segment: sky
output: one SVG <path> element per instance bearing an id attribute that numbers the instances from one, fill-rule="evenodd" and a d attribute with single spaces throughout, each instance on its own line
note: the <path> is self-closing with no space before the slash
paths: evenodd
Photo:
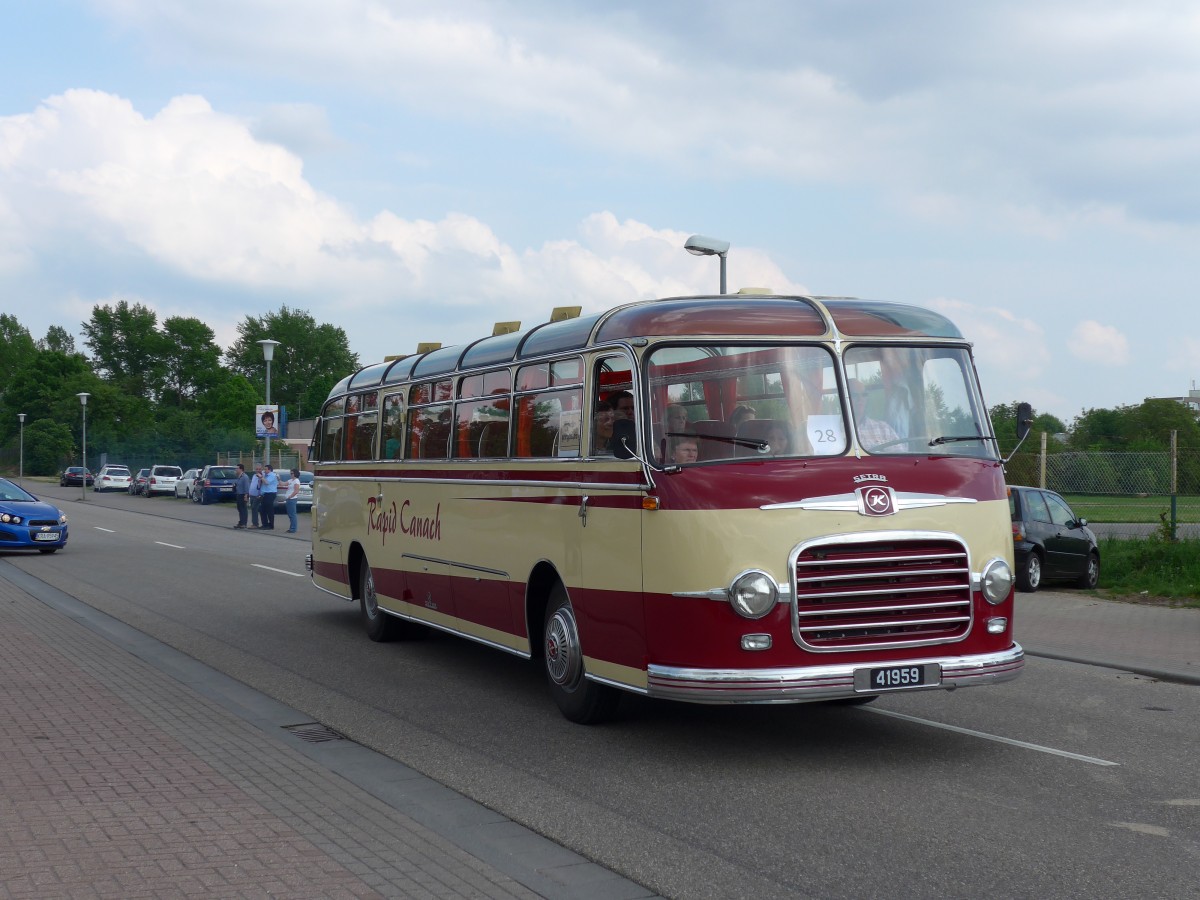
<path id="1" fill-rule="evenodd" d="M 973 344 L 987 404 L 1025 400 L 1069 424 L 1084 411 L 1188 394 L 1200 376 L 1200 164 L 1200 3 L 1036 0 L 989 3 L 838 0 L 638 0 L 437 0 L 0 0 L 0 305 L 39 338 L 54 324 L 77 336 L 96 304 L 143 303 L 159 315 L 202 318 L 228 347 L 242 319 L 291 307 L 343 328 L 363 364 L 414 351 L 419 342 L 463 343 L 490 334 L 495 321 L 547 322 L 553 306 L 580 305 L 588 315 L 628 301 L 718 291 L 718 261 L 682 250 L 696 232 L 729 241 L 728 285 L 907 302 L 946 313 Z"/>

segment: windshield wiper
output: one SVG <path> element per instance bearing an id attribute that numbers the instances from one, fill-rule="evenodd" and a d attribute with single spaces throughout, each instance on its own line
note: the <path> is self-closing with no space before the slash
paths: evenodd
<path id="1" fill-rule="evenodd" d="M 770 446 L 765 439 L 742 438 L 711 434 L 699 434 L 687 432 L 667 432 L 665 436 L 670 437 L 687 437 L 700 440 L 708 440 L 734 444 L 739 446 L 750 447 L 761 451 L 766 449 Z"/>
<path id="2" fill-rule="evenodd" d="M 953 442 L 974 441 L 994 441 L 994 437 L 979 435 L 963 435 L 961 436 L 939 436 L 933 439 L 929 442 L 929 446 L 934 446 Z"/>

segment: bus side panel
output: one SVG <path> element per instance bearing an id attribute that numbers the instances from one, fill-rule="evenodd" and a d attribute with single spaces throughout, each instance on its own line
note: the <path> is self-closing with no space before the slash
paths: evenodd
<path id="1" fill-rule="evenodd" d="M 586 517 L 577 515 L 572 532 L 577 540 L 583 562 L 582 581 L 567 585 L 575 611 L 583 654 L 595 661 L 588 670 L 605 668 L 601 662 L 644 673 L 646 666 L 646 624 L 642 596 L 643 582 L 642 529 L 643 516 L 641 493 L 622 492 L 604 493 L 595 492 L 589 495 Z M 620 681 L 631 681 L 634 673 L 614 671 L 594 673 Z"/>

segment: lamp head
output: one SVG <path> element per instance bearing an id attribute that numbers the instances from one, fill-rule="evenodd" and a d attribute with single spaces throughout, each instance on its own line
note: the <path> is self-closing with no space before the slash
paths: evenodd
<path id="1" fill-rule="evenodd" d="M 26 418 L 27 414 L 23 413 L 19 413 L 18 416 L 20 423 L 23 424 Z"/>
<path id="2" fill-rule="evenodd" d="M 275 347 L 279 346 L 281 342 L 269 339 L 256 341 L 262 348 L 265 361 L 269 362 L 272 361 Z"/>
<path id="3" fill-rule="evenodd" d="M 729 242 L 701 235 L 692 235 L 685 243 L 685 248 L 690 254 L 701 256 L 712 255 L 725 256 L 730 246 Z"/>
<path id="4" fill-rule="evenodd" d="M 77 393 L 82 405 L 86 407 L 89 396 L 90 398 L 90 393 L 86 392 Z"/>

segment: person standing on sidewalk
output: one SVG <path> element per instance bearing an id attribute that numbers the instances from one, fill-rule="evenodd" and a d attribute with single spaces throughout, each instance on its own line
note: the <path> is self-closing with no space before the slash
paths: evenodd
<path id="1" fill-rule="evenodd" d="M 239 463 L 237 467 L 237 476 L 234 487 L 238 514 L 238 523 L 233 527 L 237 529 L 245 529 L 247 525 L 247 505 L 250 482 L 243 464 Z"/>
<path id="2" fill-rule="evenodd" d="M 285 504 L 289 522 L 287 533 L 296 533 L 298 525 L 297 512 L 298 497 L 300 489 L 300 474 L 298 468 L 291 468 L 290 473 L 290 479 L 287 485 L 287 491 L 285 495 Z"/>
<path id="3" fill-rule="evenodd" d="M 254 475 L 250 478 L 248 495 L 249 497 L 251 520 L 251 527 L 256 529 L 260 527 L 260 510 L 259 510 L 261 495 L 261 475 L 262 471 L 261 466 L 255 464 Z"/>
<path id="4" fill-rule="evenodd" d="M 261 525 L 260 530 L 274 530 L 274 525 L 276 496 L 278 491 L 278 477 L 275 473 L 272 465 L 268 463 L 264 468 L 261 483 L 261 492 L 259 509 Z"/>

